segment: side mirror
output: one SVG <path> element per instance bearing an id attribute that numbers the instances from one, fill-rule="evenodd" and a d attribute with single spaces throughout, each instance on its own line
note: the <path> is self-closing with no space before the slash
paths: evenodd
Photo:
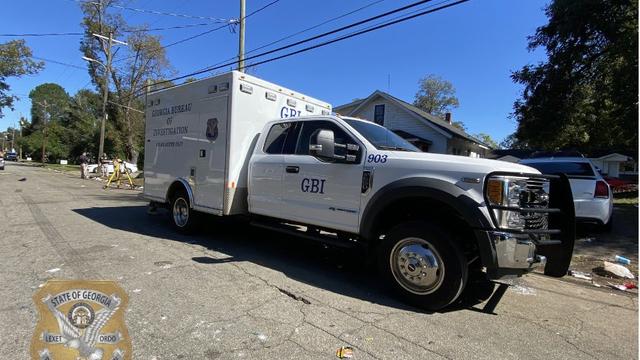
<path id="1" fill-rule="evenodd" d="M 329 160 L 335 160 L 335 145 L 334 134 L 332 130 L 320 129 L 314 132 L 311 136 L 309 144 L 309 153 L 312 155 L 322 159 Z"/>

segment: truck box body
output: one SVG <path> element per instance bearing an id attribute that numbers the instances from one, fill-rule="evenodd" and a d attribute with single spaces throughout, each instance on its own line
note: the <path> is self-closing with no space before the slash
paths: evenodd
<path id="1" fill-rule="evenodd" d="M 193 200 L 192 207 L 196 210 L 219 215 L 243 214 L 247 212 L 247 169 L 250 157 L 260 132 L 268 120 L 288 117 L 327 114 L 332 110 L 329 104 L 234 70 L 228 73 L 151 93 L 147 97 L 144 170 L 145 179 L 143 196 L 154 201 L 166 202 L 168 189 L 176 181 L 187 182 L 192 191 Z"/>

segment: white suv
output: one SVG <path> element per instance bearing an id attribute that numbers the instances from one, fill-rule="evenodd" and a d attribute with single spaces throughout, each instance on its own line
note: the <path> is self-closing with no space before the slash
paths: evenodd
<path id="1" fill-rule="evenodd" d="M 521 163 L 535 168 L 544 174 L 556 174 L 563 173 L 567 175 L 569 179 L 572 191 L 575 207 L 576 220 L 579 222 L 590 223 L 595 223 L 607 230 L 611 229 L 612 221 L 613 200 L 611 190 L 608 184 L 594 166 L 589 159 L 580 157 L 551 157 L 549 158 L 535 158 L 522 160 Z"/>

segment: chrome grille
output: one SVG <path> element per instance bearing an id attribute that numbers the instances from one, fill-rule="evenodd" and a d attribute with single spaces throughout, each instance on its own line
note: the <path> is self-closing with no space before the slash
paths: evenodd
<path id="1" fill-rule="evenodd" d="M 549 204 L 548 194 L 550 185 L 548 179 L 528 179 L 526 182 L 527 190 L 520 199 L 520 206 L 524 208 L 530 208 L 543 209 L 548 208 Z M 523 213 L 522 215 L 525 220 L 525 229 L 548 229 L 548 213 Z"/>

